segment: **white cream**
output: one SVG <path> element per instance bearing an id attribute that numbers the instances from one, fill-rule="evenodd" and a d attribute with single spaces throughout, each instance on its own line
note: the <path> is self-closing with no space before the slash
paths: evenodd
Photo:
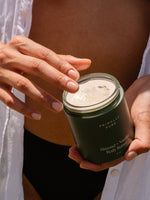
<path id="1" fill-rule="evenodd" d="M 79 90 L 75 93 L 68 93 L 66 98 L 67 102 L 73 106 L 89 106 L 94 105 L 98 103 L 102 103 L 110 97 L 114 92 L 116 88 L 115 84 L 111 81 L 102 79 L 92 79 L 85 82 L 80 83 L 79 88 Z"/>

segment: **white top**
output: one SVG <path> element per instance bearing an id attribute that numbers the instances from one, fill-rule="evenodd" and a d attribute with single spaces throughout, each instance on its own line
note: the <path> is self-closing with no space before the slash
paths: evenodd
<path id="1" fill-rule="evenodd" d="M 20 114 L 10 109 L 0 102 L 0 200 L 23 200 L 22 177 L 23 153 L 23 133 L 24 117 Z M 102 200 L 150 200 L 150 192 L 149 188 L 150 182 L 150 153 L 146 153 L 139 156 L 131 162 L 127 162 L 125 161 L 115 167 L 109 169 L 108 175 L 106 181 L 102 198 Z M 32 6 L 33 0 L 0 0 L 0 41 L 6 43 L 13 37 L 20 34 L 23 35 L 28 36 L 31 24 L 31 16 Z M 149 42 L 143 58 L 142 67 L 139 76 L 145 75 L 150 73 L 150 42 Z M 24 95 L 17 91 L 13 91 L 19 98 L 23 99 Z"/>
<path id="2" fill-rule="evenodd" d="M 23 135 L 24 117 L 20 114 L 12 110 L 7 107 L 0 101 L 0 200 L 23 200 L 22 177 L 23 155 Z M 28 36 L 30 28 L 31 22 L 32 0 L 0 0 L 0 41 L 6 43 L 12 38 L 16 35 L 23 35 Z M 16 94 L 19 99 L 24 99 L 24 95 L 14 89 L 15 96 Z"/>

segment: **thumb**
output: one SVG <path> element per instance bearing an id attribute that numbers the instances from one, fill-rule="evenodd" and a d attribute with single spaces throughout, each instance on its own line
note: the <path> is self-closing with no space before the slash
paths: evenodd
<path id="1" fill-rule="evenodd" d="M 135 124 L 135 138 L 131 143 L 126 153 L 125 154 L 125 158 L 128 162 L 129 161 L 135 158 L 137 155 L 148 152 L 150 149 L 150 121 L 148 120 L 143 120 L 142 121 L 140 120 L 139 122 Z M 142 114 L 143 116 L 144 114 L 144 113 Z M 144 119 L 144 115 L 143 117 L 143 119 Z"/>

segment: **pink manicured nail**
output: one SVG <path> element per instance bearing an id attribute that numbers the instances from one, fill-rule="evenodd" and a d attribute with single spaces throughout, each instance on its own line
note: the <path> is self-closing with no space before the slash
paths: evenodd
<path id="1" fill-rule="evenodd" d="M 79 78 L 79 73 L 78 72 L 73 70 L 69 70 L 68 72 L 68 76 L 71 78 L 75 79 L 75 80 Z"/>
<path id="2" fill-rule="evenodd" d="M 32 113 L 31 115 L 33 119 L 38 120 L 42 119 L 41 118 L 41 114 L 36 113 Z"/>
<path id="3" fill-rule="evenodd" d="M 132 151 L 128 153 L 126 157 L 126 160 L 129 161 L 133 160 L 138 154 L 134 151 Z"/>
<path id="4" fill-rule="evenodd" d="M 52 104 L 52 108 L 56 111 L 58 112 L 62 111 L 63 107 L 62 104 L 61 104 L 57 102 L 53 102 Z"/>
<path id="5" fill-rule="evenodd" d="M 76 91 L 78 88 L 78 84 L 73 82 L 69 81 L 67 84 L 68 89 Z"/>

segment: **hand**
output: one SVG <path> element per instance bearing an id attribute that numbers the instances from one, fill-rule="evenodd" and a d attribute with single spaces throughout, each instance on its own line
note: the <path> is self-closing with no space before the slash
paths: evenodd
<path id="1" fill-rule="evenodd" d="M 79 163 L 81 168 L 88 169 L 94 171 L 100 171 L 111 167 L 121 162 L 125 159 L 128 161 L 132 160 L 134 158 L 138 155 L 142 153 L 144 153 L 150 150 L 150 75 L 139 78 L 135 81 L 129 88 L 126 92 L 125 96 L 128 104 L 134 127 L 135 125 L 135 138 L 131 143 L 124 157 L 117 161 L 111 162 L 112 163 L 98 164 L 94 164 L 83 159 L 78 150 L 76 146 L 71 147 L 69 151 L 69 157 L 78 163 Z"/>
<path id="2" fill-rule="evenodd" d="M 0 42 L 0 100 L 13 109 L 23 114 L 28 117 L 36 119 L 40 119 L 40 115 L 39 111 L 19 100 L 11 91 L 12 87 L 22 92 L 34 100 L 43 104 L 49 109 L 53 111 L 58 111 L 62 110 L 62 103 L 54 97 L 48 93 L 26 77 L 23 76 L 23 73 L 33 75 L 45 80 L 50 84 L 54 84 L 60 88 L 67 91 L 72 92 L 76 92 L 78 89 L 78 85 L 76 81 L 79 77 L 79 73 L 78 71 L 86 69 L 90 66 L 91 62 L 89 59 L 82 59 L 76 58 L 72 56 L 59 55 L 55 53 L 51 50 L 23 36 L 16 36 L 9 42 L 5 45 Z"/>
<path id="3" fill-rule="evenodd" d="M 125 159 L 128 161 L 132 160 L 135 157 L 140 154 L 148 152 L 150 149 L 150 75 L 147 75 L 136 80 L 130 87 L 127 91 L 126 93 L 126 97 L 131 115 L 132 117 L 133 123 L 135 127 L 135 138 L 130 145 L 125 155 Z"/>
<path id="4" fill-rule="evenodd" d="M 94 171 L 96 172 L 101 171 L 108 168 L 112 167 L 118 164 L 124 160 L 124 158 L 119 159 L 119 160 L 108 163 L 97 164 L 90 162 L 86 160 L 84 160 L 84 159 L 79 152 L 77 147 L 76 145 L 71 147 L 70 146 L 69 152 L 69 156 L 68 154 L 69 158 L 70 158 L 76 162 L 80 165 L 80 168 L 89 170 Z"/>

